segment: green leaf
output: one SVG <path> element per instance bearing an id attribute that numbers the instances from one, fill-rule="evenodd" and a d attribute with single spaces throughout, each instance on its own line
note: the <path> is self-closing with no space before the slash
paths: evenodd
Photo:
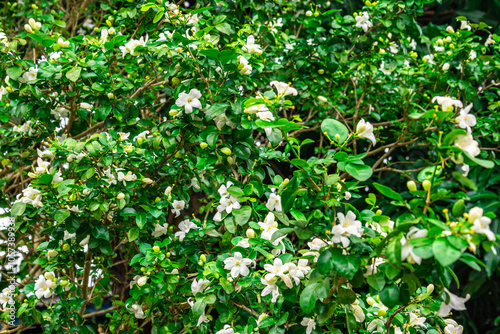
<path id="1" fill-rule="evenodd" d="M 224 103 L 215 103 L 208 108 L 205 116 L 208 121 L 212 120 L 223 113 L 229 105 L 230 104 Z"/>
<path id="2" fill-rule="evenodd" d="M 68 210 L 59 210 L 55 213 L 54 217 L 56 221 L 60 223 L 62 222 L 70 216 L 70 211 Z"/>
<path id="3" fill-rule="evenodd" d="M 129 242 L 131 242 L 135 240 L 139 237 L 140 233 L 140 231 L 138 227 L 134 227 L 128 231 L 128 238 Z"/>
<path id="4" fill-rule="evenodd" d="M 443 266 L 448 266 L 452 264 L 460 258 L 462 254 L 462 252 L 453 247 L 446 238 L 439 238 L 434 241 L 432 248 L 433 252 L 436 260 Z"/>
<path id="5" fill-rule="evenodd" d="M 164 7 L 161 7 L 159 11 L 156 14 L 153 20 L 153 23 L 156 23 L 161 20 L 164 15 L 165 9 Z M 142 11 L 142 8 L 141 9 Z"/>
<path id="6" fill-rule="evenodd" d="M 73 185 L 74 185 L 75 181 L 75 179 L 70 179 L 62 181 L 57 188 L 58 191 L 60 195 L 64 195 L 70 192 L 71 191 L 71 187 L 68 186 Z"/>
<path id="7" fill-rule="evenodd" d="M 466 131 L 462 129 L 454 129 L 445 136 L 442 142 L 443 146 L 448 146 L 452 145 L 456 138 L 460 135 L 467 135 L 467 131 Z"/>
<path id="8" fill-rule="evenodd" d="M 232 195 L 239 197 L 244 195 L 244 193 L 242 189 L 238 187 L 234 186 L 230 186 L 232 187 L 227 188 L 227 192 Z"/>
<path id="9" fill-rule="evenodd" d="M 377 272 L 376 274 L 370 275 L 366 278 L 368 284 L 373 288 L 378 291 L 381 291 L 384 287 L 386 283 L 385 281 L 385 277 L 383 272 Z"/>
<path id="10" fill-rule="evenodd" d="M 328 135 L 329 139 L 336 142 L 341 143 L 345 142 L 349 135 L 349 131 L 346 126 L 342 123 L 336 120 L 332 119 L 327 119 L 323 121 L 321 125 L 321 129 L 322 133 L 326 133 Z M 336 137 L 337 133 L 340 137 L 338 141 L 337 142 Z"/>
<path id="11" fill-rule="evenodd" d="M 241 144 L 242 145 L 237 145 L 233 147 L 233 151 L 236 156 L 241 159 L 249 159 L 251 154 L 251 150 L 248 146 Z"/>
<path id="12" fill-rule="evenodd" d="M 332 253 L 331 260 L 334 267 L 337 272 L 345 278 L 352 279 L 358 270 L 361 264 L 361 260 L 358 254 L 354 254 L 344 255 L 341 248 L 331 248 L 330 251 Z"/>
<path id="13" fill-rule="evenodd" d="M 99 92 L 103 92 L 104 90 L 104 88 L 98 83 L 96 82 L 92 84 L 92 89 Z"/>
<path id="14" fill-rule="evenodd" d="M 202 55 L 206 56 L 209 58 L 218 60 L 219 50 L 217 49 L 205 49 L 207 50 L 203 50 L 199 51 L 199 54 Z M 215 103 L 218 104 L 225 104 L 223 103 Z"/>
<path id="15" fill-rule="evenodd" d="M 146 220 L 147 215 L 146 212 L 138 212 L 136 216 L 136 225 L 137 225 L 139 229 L 141 229 L 145 226 Z"/>
<path id="16" fill-rule="evenodd" d="M 342 288 L 337 294 L 337 298 L 334 300 L 338 303 L 343 304 L 347 304 L 349 305 L 353 303 L 356 299 L 356 293 L 353 291 L 349 289 L 346 289 Z"/>
<path id="17" fill-rule="evenodd" d="M 26 203 L 19 201 L 14 204 L 11 209 L 11 215 L 12 217 L 16 217 L 22 215 L 25 211 L 26 207 Z"/>
<path id="18" fill-rule="evenodd" d="M 232 212 L 234 219 L 234 220 L 237 224 L 241 226 L 246 224 L 247 223 L 251 216 L 252 210 L 250 206 L 243 206 L 242 208 L 238 209 L 233 209 Z"/>
<path id="19" fill-rule="evenodd" d="M 235 34 L 235 32 L 234 30 L 228 23 L 224 22 L 223 23 L 216 25 L 215 28 L 219 31 L 224 34 L 229 35 Z"/>
<path id="20" fill-rule="evenodd" d="M 371 167 L 366 165 L 354 164 L 352 164 L 348 163 L 345 168 L 348 173 L 352 176 L 359 181 L 365 181 L 369 179 L 372 176 L 373 172 Z"/>
<path id="21" fill-rule="evenodd" d="M 332 258 L 333 254 L 330 248 L 322 252 L 318 259 L 317 265 L 318 269 L 321 274 L 326 275 L 329 271 L 333 269 L 333 265 Z"/>
<path id="22" fill-rule="evenodd" d="M 294 231 L 294 228 L 281 228 L 273 233 L 272 237 L 271 242 L 273 242 L 277 239 Z"/>
<path id="23" fill-rule="evenodd" d="M 379 294 L 379 296 L 383 304 L 390 308 L 391 308 L 399 304 L 399 290 L 396 284 L 388 284 Z"/>
<path id="24" fill-rule="evenodd" d="M 92 234 L 95 238 L 99 239 L 103 239 L 107 241 L 110 241 L 111 239 L 109 232 L 105 226 L 97 226 L 92 229 Z"/>
<path id="25" fill-rule="evenodd" d="M 315 291 L 319 283 L 315 283 L 308 285 L 302 292 L 300 296 L 300 306 L 304 313 L 308 314 L 308 313 L 312 312 L 315 306 L 316 300 L 317 299 Z"/>
<path id="26" fill-rule="evenodd" d="M 75 82 L 79 79 L 81 71 L 81 68 L 77 66 L 76 66 L 72 68 L 66 73 L 66 78 L 74 82 Z"/>
<path id="27" fill-rule="evenodd" d="M 403 199 L 401 195 L 390 188 L 384 185 L 377 183 L 374 182 L 373 184 L 377 190 L 385 196 L 392 199 L 400 201 L 403 201 Z"/>
<path id="28" fill-rule="evenodd" d="M 14 80 L 16 80 L 21 76 L 22 72 L 23 71 L 21 67 L 19 67 L 13 66 L 15 67 L 10 67 L 6 69 L 6 72 L 9 77 Z"/>
<path id="29" fill-rule="evenodd" d="M 472 165 L 479 165 L 485 168 L 490 169 L 494 167 L 495 165 L 495 163 L 493 161 L 487 160 L 482 159 L 471 156 L 468 152 L 464 151 L 463 152 L 463 153 L 468 160 L 470 160 L 469 164 Z"/>

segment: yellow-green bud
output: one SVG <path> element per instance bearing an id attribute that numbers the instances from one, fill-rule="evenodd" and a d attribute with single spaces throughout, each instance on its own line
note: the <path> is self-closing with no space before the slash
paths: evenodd
<path id="1" fill-rule="evenodd" d="M 114 99 L 115 97 L 115 95 L 114 94 L 110 92 L 110 93 L 107 94 L 107 97 L 110 99 Z"/>
<path id="2" fill-rule="evenodd" d="M 63 251 L 68 251 L 70 249 L 70 245 L 66 243 L 62 246 Z"/>
<path id="3" fill-rule="evenodd" d="M 167 252 L 166 257 L 169 258 L 171 257 L 171 253 L 169 252 Z"/>
<path id="4" fill-rule="evenodd" d="M 48 280 L 52 280 L 56 277 L 50 272 L 46 272 L 45 274 L 44 272 L 44 277 Z"/>
<path id="5" fill-rule="evenodd" d="M 155 203 L 157 203 L 161 201 L 161 198 L 160 197 L 156 197 L 155 199 Z"/>
<path id="6" fill-rule="evenodd" d="M 145 267 L 141 267 L 140 269 L 143 273 L 144 272 L 147 270 Z"/>
<path id="7" fill-rule="evenodd" d="M 422 183 L 422 185 L 425 191 L 429 191 L 430 190 L 432 185 L 430 181 L 428 180 L 424 180 Z"/>
<path id="8" fill-rule="evenodd" d="M 411 180 L 407 182 L 407 186 L 410 191 L 416 191 L 417 189 L 416 183 L 412 180 Z"/>
<path id="9" fill-rule="evenodd" d="M 234 159 L 232 157 L 228 156 L 227 158 L 227 162 L 231 165 L 235 164 L 234 163 Z"/>
<path id="10" fill-rule="evenodd" d="M 325 103 L 329 101 L 323 96 L 318 96 L 317 99 L 321 102 Z"/>
<path id="11" fill-rule="evenodd" d="M 229 148 L 225 147 L 221 149 L 221 152 L 224 154 L 228 156 L 232 154 L 232 152 Z"/>
<path id="12" fill-rule="evenodd" d="M 318 73 L 321 75 L 324 74 L 325 70 L 324 72 L 324 69 L 320 69 L 319 71 L 318 69 Z"/>
<path id="13" fill-rule="evenodd" d="M 181 82 L 179 78 L 175 77 L 173 78 L 171 79 L 173 80 L 171 80 L 174 85 L 179 85 Z"/>
<path id="14" fill-rule="evenodd" d="M 311 16 L 313 15 L 312 11 L 308 10 L 307 12 L 306 10 L 306 16 L 310 17 Z"/>
<path id="15" fill-rule="evenodd" d="M 74 194 L 71 194 L 69 198 L 71 202 L 72 201 L 75 201 L 77 197 L 76 198 L 76 194 L 72 193 Z"/>
<path id="16" fill-rule="evenodd" d="M 371 297 L 368 297 L 366 300 L 369 305 L 372 306 L 377 302 Z"/>
<path id="17" fill-rule="evenodd" d="M 143 137 L 139 137 L 138 139 L 137 137 L 137 141 L 139 145 L 142 145 L 143 141 L 144 143 L 144 138 Z"/>
<path id="18" fill-rule="evenodd" d="M 315 11 L 314 16 L 317 17 L 321 14 L 317 11 Z"/>
<path id="19" fill-rule="evenodd" d="M 70 283 L 66 280 L 61 280 L 59 284 L 60 286 L 64 287 L 68 285 Z"/>
<path id="20" fill-rule="evenodd" d="M 203 143 L 200 143 L 200 147 L 203 149 L 207 148 L 208 146 L 209 145 L 205 142 L 201 142 Z"/>
<path id="21" fill-rule="evenodd" d="M 155 253 L 159 253 L 160 251 L 160 250 L 159 246 L 155 246 L 154 245 L 153 250 Z"/>
<path id="22" fill-rule="evenodd" d="M 178 114 L 179 110 L 175 109 L 171 110 L 169 112 L 170 117 L 171 116 L 176 116 Z"/>
<path id="23" fill-rule="evenodd" d="M 201 260 L 197 263 L 201 266 L 203 265 L 203 262 Z"/>
<path id="24" fill-rule="evenodd" d="M 382 215 L 382 210 L 378 209 L 376 212 L 376 216 L 378 216 Z"/>
<path id="25" fill-rule="evenodd" d="M 120 200 L 125 198 L 125 194 L 121 193 L 120 192 L 117 196 L 117 199 Z"/>
<path id="26" fill-rule="evenodd" d="M 388 312 L 384 309 L 379 309 L 377 315 L 379 316 L 383 316 Z"/>
<path id="27" fill-rule="evenodd" d="M 55 250 L 49 250 L 47 253 L 48 257 L 54 257 L 58 255 L 58 252 Z"/>
<path id="28" fill-rule="evenodd" d="M 254 238 L 255 238 L 256 234 L 254 230 L 250 228 L 246 230 L 246 234 L 247 238 L 251 239 Z"/>
<path id="29" fill-rule="evenodd" d="M 203 254 L 200 256 L 200 262 L 201 260 L 204 264 L 206 261 L 206 256 L 207 255 Z"/>

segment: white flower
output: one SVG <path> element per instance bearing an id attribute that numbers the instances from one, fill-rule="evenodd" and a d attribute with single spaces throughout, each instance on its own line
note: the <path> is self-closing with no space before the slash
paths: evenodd
<path id="1" fill-rule="evenodd" d="M 228 181 L 225 186 L 223 183 L 220 187 L 219 186 L 218 193 L 219 193 L 221 197 L 226 197 L 230 196 L 229 192 L 226 190 L 234 184 L 230 181 Z"/>
<path id="2" fill-rule="evenodd" d="M 273 265 L 269 264 L 264 264 L 264 269 L 268 271 L 269 273 L 265 275 L 265 280 L 269 281 L 270 280 L 274 277 L 276 276 L 280 278 L 284 281 L 288 288 L 292 288 L 294 286 L 293 285 L 289 277 L 285 274 L 289 269 L 289 264 L 287 263 L 283 264 L 282 260 L 278 258 L 275 258 L 274 261 Z"/>
<path id="3" fill-rule="evenodd" d="M 130 309 L 127 305 L 127 309 L 130 310 L 132 310 L 134 312 L 134 316 L 138 319 L 142 319 L 146 318 L 146 317 L 143 310 L 141 305 L 133 304 L 135 305 L 131 305 Z"/>
<path id="4" fill-rule="evenodd" d="M 461 167 L 462 174 L 464 177 L 468 177 L 467 176 L 470 170 L 470 166 L 466 164 L 463 164 Z"/>
<path id="5" fill-rule="evenodd" d="M 128 42 L 123 46 L 120 46 L 120 50 L 122 51 L 122 55 L 124 58 L 127 54 L 131 54 L 133 56 L 139 56 L 140 54 L 141 53 L 135 51 L 136 47 L 139 46 L 145 46 L 148 40 L 148 36 L 146 34 L 146 37 L 143 36 L 138 40 L 133 39 Z"/>
<path id="6" fill-rule="evenodd" d="M 61 50 L 56 52 L 51 52 L 49 55 L 49 59 L 52 60 L 56 60 L 60 58 L 62 54 Z"/>
<path id="7" fill-rule="evenodd" d="M 156 223 L 155 225 L 155 229 L 152 234 L 153 237 L 156 238 L 161 236 L 167 233 L 168 231 L 168 224 L 164 224 L 162 225 Z"/>
<path id="8" fill-rule="evenodd" d="M 357 322 L 363 323 L 365 320 L 365 315 L 362 308 L 359 305 L 359 300 L 356 299 L 351 305 L 353 309 L 355 318 Z"/>
<path id="9" fill-rule="evenodd" d="M 270 211 L 264 220 L 264 222 L 258 222 L 258 224 L 263 230 L 262 235 L 261 233 L 261 238 L 268 240 L 272 240 L 272 234 L 276 231 L 278 230 L 278 224 L 275 220 L 275 215 L 271 212 Z"/>
<path id="10" fill-rule="evenodd" d="M 81 246 L 87 245 L 88 244 L 90 239 L 90 235 L 88 235 L 78 244 Z"/>
<path id="11" fill-rule="evenodd" d="M 288 263 L 288 276 L 291 280 L 295 280 L 294 281 L 297 286 L 300 284 L 300 279 L 303 278 L 304 278 L 304 272 L 293 263 Z"/>
<path id="12" fill-rule="evenodd" d="M 242 47 L 243 51 L 247 52 L 251 54 L 255 54 L 258 55 L 262 54 L 262 50 L 260 46 L 257 44 L 255 44 L 255 39 L 253 35 L 251 35 L 247 38 L 247 42 L 246 45 Z"/>
<path id="13" fill-rule="evenodd" d="M 250 114 L 252 114 L 262 112 L 269 112 L 269 111 L 268 107 L 264 104 L 256 104 L 258 105 L 254 105 L 248 108 L 245 108 L 244 112 Z"/>
<path id="14" fill-rule="evenodd" d="M 307 318 L 303 318 L 302 322 L 301 320 L 301 325 L 305 327 L 307 327 L 306 330 L 306 334 L 310 334 L 316 327 L 316 324 L 314 320 L 306 317 Z"/>
<path id="15" fill-rule="evenodd" d="M 176 105 L 179 107 L 183 107 L 185 108 L 185 112 L 188 114 L 193 112 L 193 108 L 201 109 L 202 107 L 201 103 L 198 99 L 202 96 L 200 91 L 197 89 L 191 89 L 188 95 L 184 92 L 180 93 L 178 98 L 176 101 Z"/>
<path id="16" fill-rule="evenodd" d="M 90 18 L 87 18 L 84 22 L 82 26 L 87 29 L 89 30 L 93 30 L 95 26 L 93 23 L 93 22 L 92 18 L 88 17 Z"/>
<path id="17" fill-rule="evenodd" d="M 48 172 L 48 169 L 50 165 L 50 162 L 43 161 L 41 158 L 37 158 L 37 166 L 35 169 L 35 174 L 39 176 Z"/>
<path id="18" fill-rule="evenodd" d="M 4 288 L 0 294 L 0 303 L 4 309 L 6 308 L 7 304 L 11 304 L 14 303 L 13 298 L 12 300 L 13 292 L 8 287 L 6 288 Z"/>
<path id="19" fill-rule="evenodd" d="M 0 100 L 2 100 L 3 95 L 7 95 L 8 93 L 7 89 L 5 88 L 6 87 L 0 86 Z"/>
<path id="20" fill-rule="evenodd" d="M 434 64 L 434 55 L 432 54 L 428 55 L 427 55 L 423 57 L 424 62 L 428 62 L 430 64 Z"/>
<path id="21" fill-rule="evenodd" d="M 172 189 L 172 186 L 168 186 L 165 191 L 164 193 L 165 195 L 166 196 L 170 198 Z"/>
<path id="22" fill-rule="evenodd" d="M 467 21 L 461 21 L 461 24 L 460 29 L 465 30 L 469 30 L 470 32 L 472 28 L 471 27 L 468 23 Z"/>
<path id="23" fill-rule="evenodd" d="M 34 291 L 35 289 L 35 294 L 38 299 L 51 297 L 53 293 L 52 289 L 56 288 L 57 284 L 50 279 L 47 279 L 44 275 L 41 275 L 35 282 Z M 50 278 L 50 275 L 46 275 L 49 277 Z M 48 274 L 52 274 L 50 273 L 45 273 Z M 52 276 L 53 278 L 53 273 Z"/>
<path id="24" fill-rule="evenodd" d="M 28 71 L 23 74 L 22 81 L 26 83 L 31 83 L 37 79 L 37 75 L 38 69 L 34 67 L 30 67 Z"/>
<path id="25" fill-rule="evenodd" d="M 241 207 L 239 200 L 236 196 L 232 195 L 228 196 L 230 197 L 225 197 L 221 198 L 220 203 L 220 204 L 222 207 L 228 214 L 232 212 L 233 209 L 240 209 Z"/>
<path id="26" fill-rule="evenodd" d="M 479 207 L 473 207 L 469 212 L 469 218 L 468 216 L 469 223 L 473 223 L 471 230 L 477 233 L 481 234 L 485 234 L 490 241 L 495 241 L 496 238 L 494 233 L 490 230 L 491 218 L 483 216 L 483 209 Z"/>
<path id="27" fill-rule="evenodd" d="M 279 289 L 276 285 L 277 277 L 273 277 L 272 279 L 268 280 L 264 279 L 266 278 L 261 278 L 261 283 L 266 286 L 265 287 L 262 292 L 261 295 L 263 297 L 269 294 L 272 294 L 272 302 L 274 303 L 276 302 L 279 295 L 280 295 L 279 290 Z"/>
<path id="28" fill-rule="evenodd" d="M 281 197 L 278 195 L 274 193 L 271 193 L 267 202 L 266 207 L 271 211 L 275 210 L 279 212 L 283 211 L 282 210 Z"/>
<path id="29" fill-rule="evenodd" d="M 244 238 L 240 240 L 236 245 L 236 246 L 245 248 L 249 248 L 250 246 L 249 242 L 249 238 Z"/>
<path id="30" fill-rule="evenodd" d="M 438 312 L 438 315 L 442 317 L 448 316 L 451 310 L 456 310 L 461 311 L 466 310 L 465 303 L 466 302 L 470 299 L 470 294 L 467 294 L 465 298 L 462 298 L 458 296 L 453 294 L 446 288 L 444 288 L 444 292 L 449 295 L 449 303 L 442 302 L 441 306 Z"/>
<path id="31" fill-rule="evenodd" d="M 239 252 L 235 252 L 233 257 L 229 257 L 223 261 L 225 265 L 224 269 L 229 269 L 230 271 L 231 269 L 230 274 L 233 278 L 237 278 L 240 275 L 244 276 L 248 276 L 249 274 L 249 270 L 247 267 L 253 262 L 248 258 L 243 258 L 241 253 Z"/>
<path id="32" fill-rule="evenodd" d="M 356 22 L 357 22 L 355 26 L 359 28 L 362 28 L 365 33 L 367 32 L 369 28 L 373 26 L 372 22 L 369 21 L 369 16 L 367 12 L 363 12 L 362 15 L 360 15 L 356 16 Z"/>
<path id="33" fill-rule="evenodd" d="M 444 65 L 443 63 L 442 69 L 445 71 L 449 70 L 450 66 L 450 64 L 449 63 L 445 63 Z"/>
<path id="34" fill-rule="evenodd" d="M 296 89 L 291 87 L 290 88 L 291 83 L 288 83 L 276 81 L 271 81 L 269 86 L 274 86 L 276 89 L 278 93 L 278 97 L 284 97 L 290 95 L 296 96 L 298 93 Z"/>
<path id="35" fill-rule="evenodd" d="M 455 325 L 449 324 L 444 329 L 445 334 L 462 334 L 463 332 L 463 326 L 459 325 Z"/>
<path id="36" fill-rule="evenodd" d="M 126 181 L 128 182 L 135 181 L 137 178 L 137 176 L 130 171 L 125 174 L 124 173 L 120 171 L 119 173 L 118 171 L 118 180 L 119 182 L 123 181 L 124 186 L 126 186 Z"/>
<path id="37" fill-rule="evenodd" d="M 495 41 L 493 39 L 491 34 L 490 34 L 487 39 L 485 43 L 485 46 L 488 46 L 492 44 L 495 44 Z"/>
<path id="38" fill-rule="evenodd" d="M 306 276 L 308 272 L 309 272 L 311 268 L 308 265 L 309 260 L 307 259 L 299 259 L 297 266 L 297 268 L 301 270 Z"/>
<path id="39" fill-rule="evenodd" d="M 76 237 L 76 233 L 69 233 L 68 231 L 64 231 L 64 236 L 63 240 L 65 240 L 72 239 L 72 238 Z"/>
<path id="40" fill-rule="evenodd" d="M 36 189 L 29 186 L 23 190 L 23 196 L 20 200 L 24 203 L 33 205 L 35 207 L 42 207 L 43 205 L 41 202 L 41 192 L 37 189 Z"/>
<path id="41" fill-rule="evenodd" d="M 373 132 L 373 127 L 369 122 L 365 122 L 362 118 L 358 123 L 356 127 L 356 134 L 361 138 L 365 138 L 370 140 L 373 144 L 374 145 L 376 145 L 376 139 Z"/>
<path id="42" fill-rule="evenodd" d="M 185 237 L 186 234 L 192 229 L 199 229 L 199 227 L 189 220 L 187 219 L 185 220 L 180 222 L 178 226 L 178 227 L 180 231 L 179 231 L 175 233 L 175 237 L 179 237 L 179 240 L 182 241 Z"/>
<path id="43" fill-rule="evenodd" d="M 431 101 L 432 103 L 436 102 L 440 105 L 442 110 L 445 111 L 453 111 L 453 106 L 457 107 L 458 108 L 463 108 L 463 105 L 461 101 L 450 97 L 444 96 L 435 96 Z"/>
<path id="44" fill-rule="evenodd" d="M 417 46 L 417 45 L 416 41 L 412 39 L 409 45 L 413 50 L 415 50 Z"/>
<path id="45" fill-rule="evenodd" d="M 72 207 L 68 207 L 68 210 L 73 212 L 76 213 L 81 213 L 81 211 L 78 207 L 78 205 L 73 205 Z"/>
<path id="46" fill-rule="evenodd" d="M 221 130 L 222 130 L 223 126 L 226 125 L 229 127 L 233 127 L 234 126 L 233 122 L 229 119 L 227 117 L 225 113 L 221 113 L 223 114 L 218 115 L 214 120 L 218 129 Z"/>
<path id="47" fill-rule="evenodd" d="M 414 263 L 421 264 L 422 258 L 416 255 L 413 251 L 414 246 L 410 244 L 410 240 L 417 238 L 422 238 L 427 236 L 427 230 L 423 229 L 419 229 L 415 227 L 411 227 L 406 237 L 403 237 L 400 242 L 401 242 L 401 260 L 405 260 L 409 263 Z"/>
<path id="48" fill-rule="evenodd" d="M 136 283 L 139 287 L 145 286 L 144 285 L 147 283 L 148 277 L 144 276 L 136 275 L 130 283 L 130 288 L 131 290 Z"/>
<path id="49" fill-rule="evenodd" d="M 476 119 L 474 115 L 470 114 L 469 113 L 473 105 L 472 103 L 460 110 L 460 114 L 459 115 L 455 120 L 458 124 L 460 128 L 467 129 L 468 132 L 471 133 L 471 127 L 472 127 L 476 125 Z"/>
<path id="50" fill-rule="evenodd" d="M 367 271 L 364 276 L 366 277 L 377 273 L 378 271 L 378 266 L 386 261 L 383 259 L 385 258 L 377 257 L 376 258 L 372 258 L 372 263 L 367 266 Z"/>
<path id="51" fill-rule="evenodd" d="M 409 316 L 410 318 L 408 324 L 409 326 L 414 327 L 425 327 L 425 322 L 426 318 L 424 317 L 418 317 L 415 313 L 411 312 L 410 312 Z"/>
<path id="52" fill-rule="evenodd" d="M 133 138 L 133 141 L 137 141 L 139 138 L 146 139 L 146 136 L 149 135 L 150 131 L 149 130 L 145 130 L 147 131 L 144 131 L 139 134 Z"/>
<path id="53" fill-rule="evenodd" d="M 476 51 L 472 50 L 471 52 L 470 50 L 469 59 L 472 60 L 473 60 L 477 58 L 477 54 Z"/>
<path id="54" fill-rule="evenodd" d="M 308 242 L 308 246 L 310 250 L 318 251 L 319 250 L 324 247 L 328 245 L 327 243 L 322 240 L 318 238 L 316 238 L 311 241 L 313 242 Z"/>
<path id="55" fill-rule="evenodd" d="M 91 110 L 94 107 L 90 104 L 85 102 L 81 102 L 83 103 L 80 103 L 79 107 L 83 109 Z"/>
<path id="56" fill-rule="evenodd" d="M 235 333 L 234 329 L 230 326 L 231 325 L 226 324 L 223 329 L 216 332 L 216 334 L 238 334 L 240 333 Z"/>
<path id="57" fill-rule="evenodd" d="M 128 139 L 130 135 L 130 133 L 126 133 L 121 132 L 117 133 L 120 135 L 119 138 L 120 141 L 123 141 L 128 140 Z"/>
<path id="58" fill-rule="evenodd" d="M 193 296 L 196 296 L 197 293 L 203 293 L 205 289 L 210 282 L 209 280 L 205 279 L 200 279 L 198 282 L 196 278 L 192 281 L 191 289 Z"/>
<path id="59" fill-rule="evenodd" d="M 339 224 L 334 226 L 331 231 L 332 235 L 332 243 L 342 243 L 344 248 L 349 246 L 350 242 L 349 236 L 354 235 L 360 237 L 363 231 L 360 220 L 356 220 L 356 215 L 351 211 L 349 211 L 345 217 L 343 213 L 338 213 Z"/>
<path id="60" fill-rule="evenodd" d="M 462 150 L 466 152 L 470 155 L 474 157 L 480 154 L 480 150 L 478 146 L 478 142 L 473 139 L 472 135 L 469 133 L 466 135 L 458 135 L 454 142 L 454 145 L 462 149 Z"/>

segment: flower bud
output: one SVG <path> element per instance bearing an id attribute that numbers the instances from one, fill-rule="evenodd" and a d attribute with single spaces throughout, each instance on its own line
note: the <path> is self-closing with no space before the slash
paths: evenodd
<path id="1" fill-rule="evenodd" d="M 90 235 L 86 235 L 88 236 L 82 240 L 79 244 L 81 246 L 83 246 L 89 243 L 90 237 Z"/>
<path id="2" fill-rule="evenodd" d="M 25 30 L 29 33 L 34 33 L 34 32 L 30 25 L 29 24 L 25 24 L 24 29 L 25 27 Z"/>
<path id="3" fill-rule="evenodd" d="M 316 10 L 314 13 L 314 16 L 317 17 L 321 14 Z"/>
<path id="4" fill-rule="evenodd" d="M 455 32 L 452 26 L 448 26 L 446 29 L 446 32 L 450 33 L 454 33 Z"/>
<path id="5" fill-rule="evenodd" d="M 200 255 L 200 262 L 201 260 L 204 264 L 206 261 L 206 256 L 207 255 L 204 254 Z"/>
<path id="6" fill-rule="evenodd" d="M 55 277 L 53 273 L 49 272 L 45 272 L 44 275 L 44 277 L 48 280 L 53 280 Z"/>
<path id="7" fill-rule="evenodd" d="M 308 10 L 307 12 L 306 10 L 306 16 L 310 17 L 311 16 L 313 15 L 312 11 Z"/>
<path id="8" fill-rule="evenodd" d="M 450 36 L 447 36 L 444 40 L 444 42 L 449 43 L 451 43 L 452 40 Z"/>
<path id="9" fill-rule="evenodd" d="M 335 134 L 335 139 L 336 141 L 340 141 L 340 135 L 339 134 Z"/>
<path id="10" fill-rule="evenodd" d="M 428 180 L 424 180 L 422 183 L 422 185 L 425 191 L 429 191 L 430 190 L 432 185 L 430 181 Z"/>
<path id="11" fill-rule="evenodd" d="M 121 193 L 119 193 L 116 198 L 119 200 L 121 200 L 125 198 L 125 194 Z"/>
<path id="12" fill-rule="evenodd" d="M 209 145 L 205 142 L 201 142 L 203 143 L 200 143 L 200 147 L 203 149 L 207 148 L 208 146 Z"/>
<path id="13" fill-rule="evenodd" d="M 450 66 L 450 64 L 449 63 L 445 63 L 442 67 L 443 70 L 445 71 L 449 70 Z"/>
<path id="14" fill-rule="evenodd" d="M 112 28 L 108 29 L 108 34 L 110 35 L 114 35 L 116 32 L 115 28 L 111 27 Z"/>
<path id="15" fill-rule="evenodd" d="M 417 189 L 416 183 L 412 180 L 411 180 L 407 182 L 407 188 L 411 191 L 416 191 Z"/>
<path id="16" fill-rule="evenodd" d="M 247 238 L 251 239 L 254 238 L 255 238 L 256 234 L 254 230 L 250 228 L 246 230 L 246 234 Z"/>
<path id="17" fill-rule="evenodd" d="M 428 295 L 432 294 L 432 293 L 434 290 L 434 286 L 433 284 L 429 284 L 427 287 L 427 293 Z"/>
<path id="18" fill-rule="evenodd" d="M 375 216 L 378 216 L 382 215 L 382 210 L 378 209 L 375 214 L 377 215 Z"/>
<path id="19" fill-rule="evenodd" d="M 171 257 L 171 253 L 169 252 L 167 252 L 166 255 L 167 258 L 170 258 Z"/>
<path id="20" fill-rule="evenodd" d="M 324 72 L 324 69 L 320 69 L 319 71 L 318 69 L 318 73 L 321 75 L 324 74 L 325 70 Z"/>
<path id="21" fill-rule="evenodd" d="M 140 287 L 143 286 L 147 283 L 148 277 L 145 277 L 144 276 L 140 277 L 137 281 L 137 285 Z"/>
<path id="22" fill-rule="evenodd" d="M 155 253 L 159 253 L 160 251 L 160 250 L 159 246 L 153 246 L 153 248 L 152 248 Z"/>
<path id="23" fill-rule="evenodd" d="M 178 114 L 179 110 L 175 109 L 171 110 L 169 112 L 170 117 L 171 116 L 176 116 Z"/>
<path id="24" fill-rule="evenodd" d="M 70 245 L 66 243 L 62 246 L 63 251 L 68 251 L 70 249 Z"/>
<path id="25" fill-rule="evenodd" d="M 227 162 L 231 165 L 234 164 L 234 159 L 232 157 L 228 156 L 227 158 Z"/>
<path id="26" fill-rule="evenodd" d="M 115 97 L 115 95 L 114 94 L 110 92 L 110 93 L 107 94 L 107 97 L 110 99 L 114 99 Z"/>
<path id="27" fill-rule="evenodd" d="M 148 178 L 145 178 L 141 181 L 147 184 L 150 184 L 154 182 L 152 179 Z"/>
<path id="28" fill-rule="evenodd" d="M 197 263 L 201 266 L 203 265 L 203 262 L 201 260 Z"/>
<path id="29" fill-rule="evenodd" d="M 372 306 L 377 302 L 371 297 L 368 297 L 366 300 L 369 305 Z"/>
<path id="30" fill-rule="evenodd" d="M 68 285 L 70 283 L 66 280 L 61 280 L 59 284 L 60 286 L 64 287 Z"/>
<path id="31" fill-rule="evenodd" d="M 179 85 L 181 82 L 179 78 L 175 77 L 173 78 L 172 78 L 171 82 L 175 85 Z"/>
<path id="32" fill-rule="evenodd" d="M 221 152 L 224 154 L 228 156 L 232 154 L 232 152 L 229 148 L 225 147 L 221 149 Z"/>
<path id="33" fill-rule="evenodd" d="M 58 252 L 55 250 L 49 250 L 47 253 L 48 257 L 54 257 L 58 255 Z"/>
<path id="34" fill-rule="evenodd" d="M 388 312 L 384 309 L 379 309 L 377 313 L 378 316 L 383 316 Z"/>
<path id="35" fill-rule="evenodd" d="M 344 194 L 345 201 L 346 200 L 350 200 L 352 196 L 350 192 L 348 191 L 347 190 Z"/>
<path id="36" fill-rule="evenodd" d="M 329 101 L 323 96 L 318 96 L 317 99 L 321 102 L 325 103 Z"/>

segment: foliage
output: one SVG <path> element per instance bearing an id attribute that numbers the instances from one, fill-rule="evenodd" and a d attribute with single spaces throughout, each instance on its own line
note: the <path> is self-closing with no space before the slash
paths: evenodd
<path id="1" fill-rule="evenodd" d="M 499 99 L 500 37 L 490 33 L 488 25 L 458 17 L 456 25 L 441 28 L 436 36 L 426 35 L 416 20 L 430 1 L 367 1 L 360 12 L 345 16 L 330 1 L 321 7 L 297 1 L 257 1 L 199 2 L 191 9 L 163 1 L 84 1 L 80 4 L 43 0 L 38 6 L 30 2 L 6 3 L 5 12 L 17 19 L 5 21 L 2 36 L 0 104 L 3 206 L 15 222 L 16 246 L 22 257 L 18 283 L 12 296 L 7 285 L 0 295 L 6 324 L 11 320 L 7 306 L 12 298 L 20 323 L 10 329 L 14 331 L 40 324 L 45 332 L 118 333 L 292 333 L 461 333 L 463 328 L 448 316 L 452 309 L 463 310 L 470 296 L 451 289 L 463 264 L 486 279 L 497 274 L 496 236 L 498 197 Z M 99 326 L 92 318 L 106 313 Z M 469 284 L 466 292 L 474 293 L 480 289 Z"/>

